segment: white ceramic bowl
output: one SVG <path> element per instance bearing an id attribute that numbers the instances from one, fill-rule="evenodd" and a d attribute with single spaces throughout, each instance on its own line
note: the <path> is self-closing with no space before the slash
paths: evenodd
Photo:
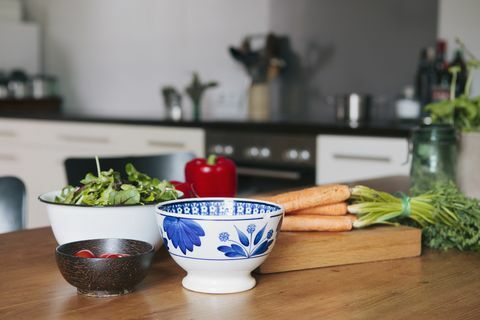
<path id="1" fill-rule="evenodd" d="M 251 272 L 263 263 L 274 246 L 275 240 L 280 228 L 284 212 L 282 207 L 270 202 L 254 200 L 233 198 L 198 198 L 169 201 L 157 205 L 157 221 L 166 247 L 173 259 L 188 273 L 182 282 L 183 286 L 190 290 L 208 293 L 230 293 L 248 290 L 255 286 L 255 279 L 251 276 Z"/>
<path id="2" fill-rule="evenodd" d="M 103 207 L 95 207 L 80 205 L 59 204 L 54 202 L 55 196 L 61 192 L 60 190 L 40 195 L 39 200 L 46 204 L 49 218 L 54 235 L 57 241 L 60 245 L 71 242 L 83 240 L 107 238 L 118 238 L 144 241 L 151 243 L 157 250 L 162 244 L 162 243 L 155 216 L 155 205 L 127 205 Z"/>

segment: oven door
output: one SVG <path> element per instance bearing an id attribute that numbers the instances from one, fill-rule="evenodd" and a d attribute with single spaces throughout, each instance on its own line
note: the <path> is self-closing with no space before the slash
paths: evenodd
<path id="1" fill-rule="evenodd" d="M 285 191 L 285 190 L 313 185 L 315 184 L 315 169 L 311 168 L 259 166 L 246 165 L 239 163 L 237 167 L 238 179 L 238 196 L 247 196 L 255 194 Z"/>

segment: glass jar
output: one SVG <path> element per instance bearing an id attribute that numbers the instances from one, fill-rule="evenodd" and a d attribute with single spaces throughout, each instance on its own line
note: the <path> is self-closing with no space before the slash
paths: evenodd
<path id="1" fill-rule="evenodd" d="M 451 125 L 424 125 L 413 132 L 412 141 L 413 146 L 412 151 L 412 162 L 410 174 L 412 191 L 414 193 L 421 193 L 429 191 L 436 185 L 451 181 L 456 182 L 457 141 L 456 131 Z"/>

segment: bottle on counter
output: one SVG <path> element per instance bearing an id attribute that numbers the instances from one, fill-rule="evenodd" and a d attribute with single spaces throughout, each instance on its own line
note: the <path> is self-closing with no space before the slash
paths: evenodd
<path id="1" fill-rule="evenodd" d="M 417 99 L 419 102 L 421 107 L 425 106 L 431 102 L 431 96 L 432 88 L 435 82 L 436 77 L 434 63 L 435 53 L 434 48 L 430 47 L 424 49 L 421 51 L 419 63 L 416 75 L 416 82 L 415 91 Z"/>
<path id="2" fill-rule="evenodd" d="M 438 40 L 437 42 L 435 56 L 435 61 L 434 65 L 435 69 L 435 82 L 432 88 L 431 99 L 432 102 L 440 101 L 444 100 L 448 100 L 450 96 L 450 84 L 451 76 L 448 70 L 449 66 L 446 60 L 446 42 L 443 40 Z"/>
<path id="3" fill-rule="evenodd" d="M 183 118 L 182 98 L 180 94 L 177 89 L 172 86 L 164 86 L 161 90 L 165 105 L 167 113 L 167 120 L 177 122 L 182 120 Z"/>
<path id="4" fill-rule="evenodd" d="M 457 74 L 457 78 L 455 92 L 455 96 L 457 97 L 463 93 L 466 83 L 468 74 L 466 64 L 463 56 L 463 52 L 461 50 L 457 49 L 454 54 L 454 57 L 450 64 L 451 67 L 455 66 L 459 66 L 460 70 Z"/>
<path id="5" fill-rule="evenodd" d="M 403 97 L 395 102 L 395 110 L 397 119 L 406 119 L 411 120 L 420 118 L 421 107 L 419 101 L 415 99 L 415 94 L 413 86 L 406 86 L 404 90 Z"/>

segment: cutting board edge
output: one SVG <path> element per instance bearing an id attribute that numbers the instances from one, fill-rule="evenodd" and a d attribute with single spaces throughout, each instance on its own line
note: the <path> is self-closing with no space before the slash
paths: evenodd
<path id="1" fill-rule="evenodd" d="M 374 239 L 376 234 L 381 237 L 391 232 L 392 236 L 383 247 L 373 248 L 369 251 L 356 251 L 354 256 L 341 257 L 336 260 L 334 253 L 340 252 L 339 248 L 332 249 L 332 254 L 326 256 L 326 262 L 310 261 L 303 261 L 297 265 L 291 261 L 292 259 L 291 255 L 292 251 L 290 248 L 278 254 L 280 247 L 275 246 L 271 255 L 256 271 L 257 273 L 266 274 L 305 270 L 318 268 L 348 265 L 363 263 L 384 261 L 407 258 L 411 258 L 420 256 L 422 251 L 421 240 L 421 230 L 416 228 L 401 226 L 403 227 L 379 227 L 375 229 L 365 230 L 358 230 L 364 233 L 357 233 L 358 237 L 370 238 Z M 332 237 L 332 241 L 347 238 L 355 236 L 353 233 L 339 233 L 328 235 Z M 284 242 L 296 237 L 305 237 L 305 234 L 297 234 L 289 233 L 288 237 L 283 238 Z M 320 244 L 325 246 L 324 239 L 327 234 L 316 234 L 317 240 L 323 238 Z M 286 260 L 285 255 L 290 256 L 285 265 L 282 265 L 282 260 Z M 390 245 L 396 250 L 388 250 Z M 281 247 L 282 237 L 279 244 Z M 311 241 L 315 241 L 314 237 Z"/>
<path id="2" fill-rule="evenodd" d="M 377 262 L 382 262 L 394 260 L 403 259 L 413 258 L 421 256 L 421 249 L 417 252 L 412 254 L 408 254 L 404 256 L 398 256 L 389 258 L 374 260 L 357 261 L 353 262 L 348 262 L 337 264 L 328 264 L 309 267 L 301 268 L 295 269 L 297 268 L 288 269 L 280 271 L 273 271 L 265 270 L 261 266 L 255 270 L 255 273 L 260 274 L 270 274 L 288 272 L 307 270 L 310 270 L 320 268 L 324 268 L 342 266 L 361 264 Z"/>

